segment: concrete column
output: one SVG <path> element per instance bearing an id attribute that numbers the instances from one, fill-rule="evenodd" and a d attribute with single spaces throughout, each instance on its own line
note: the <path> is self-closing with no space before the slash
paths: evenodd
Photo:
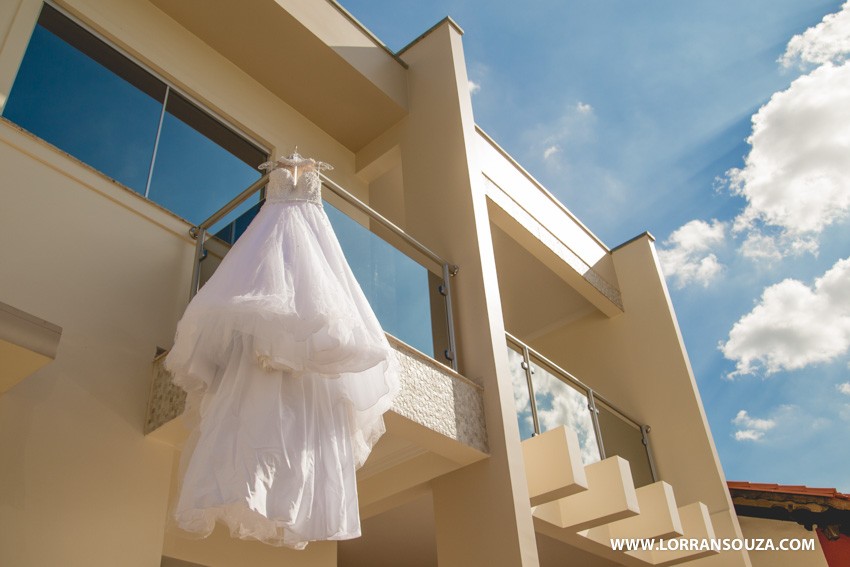
<path id="1" fill-rule="evenodd" d="M 485 411 L 491 458 L 432 481 L 440 567 L 479 565 L 498 566 L 537 566 L 538 560 L 506 351 L 504 329 L 483 179 L 475 155 L 475 132 L 460 30 L 452 21 L 446 19 L 400 54 L 409 65 L 408 90 L 410 112 L 403 125 L 400 141 L 405 197 L 406 230 L 461 268 L 452 282 L 461 373 L 484 386 Z"/>

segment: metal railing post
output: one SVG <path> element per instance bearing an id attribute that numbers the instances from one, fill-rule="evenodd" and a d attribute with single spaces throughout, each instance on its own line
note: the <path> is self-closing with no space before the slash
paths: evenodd
<path id="1" fill-rule="evenodd" d="M 533 368 L 531 366 L 530 354 L 527 346 L 523 344 L 522 346 L 523 352 L 522 350 L 523 361 L 521 366 L 525 371 L 530 401 L 534 431 L 534 435 L 538 435 L 541 433 L 536 402 L 532 376 L 533 372 Z"/>
<path id="2" fill-rule="evenodd" d="M 206 237 L 206 229 L 204 228 L 195 227 L 189 232 L 196 240 L 194 263 L 190 291 L 190 301 L 197 293 L 200 286 L 200 280 L 201 262 L 204 257 L 204 244 Z"/>
<path id="3" fill-rule="evenodd" d="M 659 479 L 656 468 L 650 445 L 649 433 L 651 429 L 649 425 L 645 425 L 640 428 L 642 437 L 642 441 L 644 445 L 650 469 L 651 476 L 653 481 L 658 481 Z"/>
<path id="4" fill-rule="evenodd" d="M 443 277 L 442 292 L 445 298 L 446 316 L 447 314 L 448 340 L 449 342 L 448 349 L 445 353 L 446 358 L 450 361 L 453 370 L 458 371 L 458 361 L 455 331 L 454 325 L 452 295 L 451 292 L 450 278 L 454 276 L 458 270 L 458 266 L 451 266 L 447 263 L 442 263 L 442 269 Z"/>
<path id="5" fill-rule="evenodd" d="M 591 414 L 592 421 L 600 455 L 600 459 L 604 460 L 606 456 L 603 439 L 598 417 L 599 412 L 596 406 L 594 393 L 593 390 L 588 388 L 587 390 L 588 404 L 588 408 Z"/>

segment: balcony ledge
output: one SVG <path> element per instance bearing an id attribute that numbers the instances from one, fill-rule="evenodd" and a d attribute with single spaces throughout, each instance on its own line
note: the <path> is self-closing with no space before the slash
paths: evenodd
<path id="1" fill-rule="evenodd" d="M 396 338 L 388 335 L 390 343 L 396 351 L 401 368 L 401 390 L 390 412 L 470 448 L 474 452 L 486 454 L 488 449 L 481 387 Z M 165 352 L 153 361 L 153 381 L 144 430 L 145 434 L 153 434 L 169 424 L 183 413 L 186 397 L 182 389 L 173 385 L 170 373 L 163 367 Z M 183 441 L 179 433 L 175 436 L 158 434 L 154 437 L 178 447 Z"/>
<path id="2" fill-rule="evenodd" d="M 365 518 L 417 496 L 430 480 L 488 457 L 488 449 L 482 388 L 394 337 L 388 336 L 401 365 L 401 390 L 391 410 L 385 414 L 386 432 L 376 445 L 365 465 L 358 472 L 361 516 Z M 163 366 L 163 353 L 152 364 L 153 378 L 144 432 L 150 438 L 180 450 L 189 432 L 180 418 L 184 410 L 186 396 L 183 390 L 173 384 L 171 375 Z"/>
<path id="3" fill-rule="evenodd" d="M 0 395 L 48 363 L 55 359 L 62 332 L 62 328 L 4 303 L 0 302 Z"/>

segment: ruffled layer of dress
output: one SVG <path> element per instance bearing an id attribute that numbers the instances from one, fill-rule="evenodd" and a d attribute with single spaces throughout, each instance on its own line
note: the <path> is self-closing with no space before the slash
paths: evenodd
<path id="1" fill-rule="evenodd" d="M 217 520 L 228 525 L 233 536 L 301 549 L 308 541 L 357 537 L 360 531 L 354 470 L 361 466 L 384 429 L 383 417 L 399 389 L 395 355 L 350 269 L 321 206 L 308 202 L 267 202 L 187 309 L 178 327 L 175 343 L 165 362 L 176 383 L 188 392 L 188 412 L 196 414 L 199 428 L 184 453 L 184 473 L 175 515 L 179 527 L 202 537 L 209 534 Z"/>

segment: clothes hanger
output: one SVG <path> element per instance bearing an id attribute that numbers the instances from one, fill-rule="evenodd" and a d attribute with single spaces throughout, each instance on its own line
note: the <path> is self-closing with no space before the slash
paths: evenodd
<path id="1" fill-rule="evenodd" d="M 280 156 L 277 160 L 265 162 L 259 166 L 259 169 L 265 169 L 269 172 L 280 167 L 290 169 L 295 179 L 298 180 L 298 167 L 305 167 L 312 168 L 319 171 L 332 170 L 333 166 L 324 162 L 303 156 L 299 153 L 296 145 L 292 153 L 287 156 Z"/>

